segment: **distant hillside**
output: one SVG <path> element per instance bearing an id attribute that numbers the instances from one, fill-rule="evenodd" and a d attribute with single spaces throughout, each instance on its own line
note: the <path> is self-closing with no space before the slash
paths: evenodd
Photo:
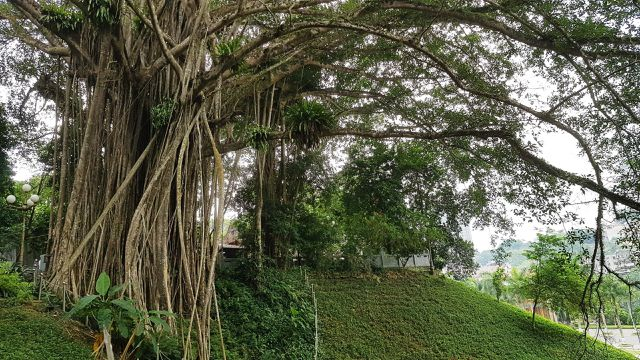
<path id="1" fill-rule="evenodd" d="M 526 249 L 527 251 L 530 247 L 530 243 L 522 241 L 515 241 L 509 249 L 511 255 L 508 260 L 508 262 L 512 267 L 517 268 L 527 267 L 527 260 L 523 253 Z M 493 261 L 493 255 L 490 250 L 484 250 L 476 253 L 475 260 L 480 266 L 485 266 Z"/>
<path id="2" fill-rule="evenodd" d="M 387 273 L 381 278 L 372 277 L 354 278 L 315 278 L 320 334 L 320 359 L 382 359 L 386 360 L 403 359 L 447 360 L 458 359 L 524 360 L 577 359 L 582 349 L 588 352 L 580 359 L 587 360 L 633 360 L 633 356 L 599 343 L 594 347 L 585 348 L 579 333 L 570 328 L 541 319 L 533 330 L 530 315 L 506 303 L 499 303 L 492 298 L 451 280 L 409 272 Z"/>
<path id="3" fill-rule="evenodd" d="M 530 248 L 530 243 L 522 241 L 515 241 L 508 250 L 511 254 L 507 262 L 514 268 L 522 268 L 527 267 L 528 261 L 523 253 Z M 481 267 L 487 265 L 493 261 L 493 255 L 489 249 L 476 253 L 475 260 Z M 605 238 L 604 242 L 605 246 L 605 256 L 612 256 L 623 250 L 621 248 L 616 242 L 615 240 Z M 589 252 L 593 251 L 594 243 L 595 242 L 587 240 L 582 246 L 576 243 L 573 247 L 573 252 L 576 254 L 585 249 Z"/>

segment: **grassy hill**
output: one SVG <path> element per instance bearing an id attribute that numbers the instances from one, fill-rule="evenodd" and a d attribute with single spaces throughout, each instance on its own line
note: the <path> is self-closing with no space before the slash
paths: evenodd
<path id="1" fill-rule="evenodd" d="M 61 314 L 56 317 L 24 306 L 4 306 L 0 303 L 0 360 L 82 360 L 93 359 L 90 345 L 86 342 L 87 334 L 73 322 L 63 318 Z"/>
<path id="2" fill-rule="evenodd" d="M 633 356 L 603 345 L 582 341 L 579 333 L 570 328 L 541 319 L 533 330 L 529 314 L 451 280 L 409 272 L 396 272 L 377 277 L 347 278 L 315 277 L 320 332 L 320 359 L 400 359 L 455 360 L 486 359 L 499 360 L 578 359 L 582 351 L 587 351 L 580 359 L 589 360 L 619 359 L 632 360 Z"/>

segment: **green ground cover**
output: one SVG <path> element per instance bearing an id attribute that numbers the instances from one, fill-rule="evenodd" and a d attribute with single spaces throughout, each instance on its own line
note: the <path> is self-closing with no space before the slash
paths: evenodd
<path id="1" fill-rule="evenodd" d="M 410 272 L 386 273 L 380 277 L 366 276 L 358 278 L 337 278 L 332 275 L 326 277 L 318 276 L 313 280 L 316 286 L 320 324 L 320 359 L 377 359 L 392 360 L 396 359 L 457 360 L 483 359 L 500 360 L 546 360 L 577 359 L 581 351 L 587 351 L 581 358 L 587 360 L 632 360 L 633 356 L 599 343 L 594 346 L 592 341 L 585 343 L 578 332 L 570 328 L 541 319 L 533 330 L 530 314 L 505 303 L 499 303 L 489 296 L 451 280 Z"/>
<path id="2" fill-rule="evenodd" d="M 8 306 L 0 304 L 0 360 L 81 360 L 92 359 L 91 347 L 81 329 L 71 321 L 63 318 L 63 314 L 56 316 L 38 311 L 27 306 Z"/>

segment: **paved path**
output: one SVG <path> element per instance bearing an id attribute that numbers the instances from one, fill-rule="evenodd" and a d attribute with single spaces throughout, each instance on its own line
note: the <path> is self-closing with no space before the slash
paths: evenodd
<path id="1" fill-rule="evenodd" d="M 603 341 L 606 336 L 607 343 L 611 344 L 619 348 L 627 350 L 631 350 L 632 353 L 637 354 L 640 350 L 640 340 L 635 333 L 633 329 L 622 329 L 622 337 L 619 329 L 615 328 L 610 328 L 607 330 L 601 329 L 599 332 L 598 329 L 589 329 L 589 335 Z"/>

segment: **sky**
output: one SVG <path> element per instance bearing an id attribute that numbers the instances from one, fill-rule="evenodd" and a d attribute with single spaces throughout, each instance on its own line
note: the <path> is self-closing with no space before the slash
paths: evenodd
<path id="1" fill-rule="evenodd" d="M 591 167 L 586 157 L 579 154 L 577 142 L 569 134 L 552 133 L 541 136 L 543 143 L 541 150 L 541 157 L 553 165 L 571 172 L 585 175 L 591 173 Z M 594 226 L 595 222 L 596 212 L 595 204 L 581 204 L 567 208 L 571 211 L 574 212 L 584 219 L 585 224 L 573 223 L 567 223 L 563 225 L 548 226 L 535 221 L 530 223 L 520 221 L 521 224 L 515 228 L 516 233 L 515 238 L 519 240 L 530 241 L 535 241 L 537 233 L 544 233 L 548 229 L 559 231 L 571 229 L 573 227 Z M 492 249 L 490 237 L 495 232 L 492 228 L 484 229 L 473 228 L 471 232 L 474 246 L 478 251 Z M 571 199 L 571 203 L 580 203 L 594 199 L 595 195 L 589 191 L 584 194 L 575 187 Z"/>

